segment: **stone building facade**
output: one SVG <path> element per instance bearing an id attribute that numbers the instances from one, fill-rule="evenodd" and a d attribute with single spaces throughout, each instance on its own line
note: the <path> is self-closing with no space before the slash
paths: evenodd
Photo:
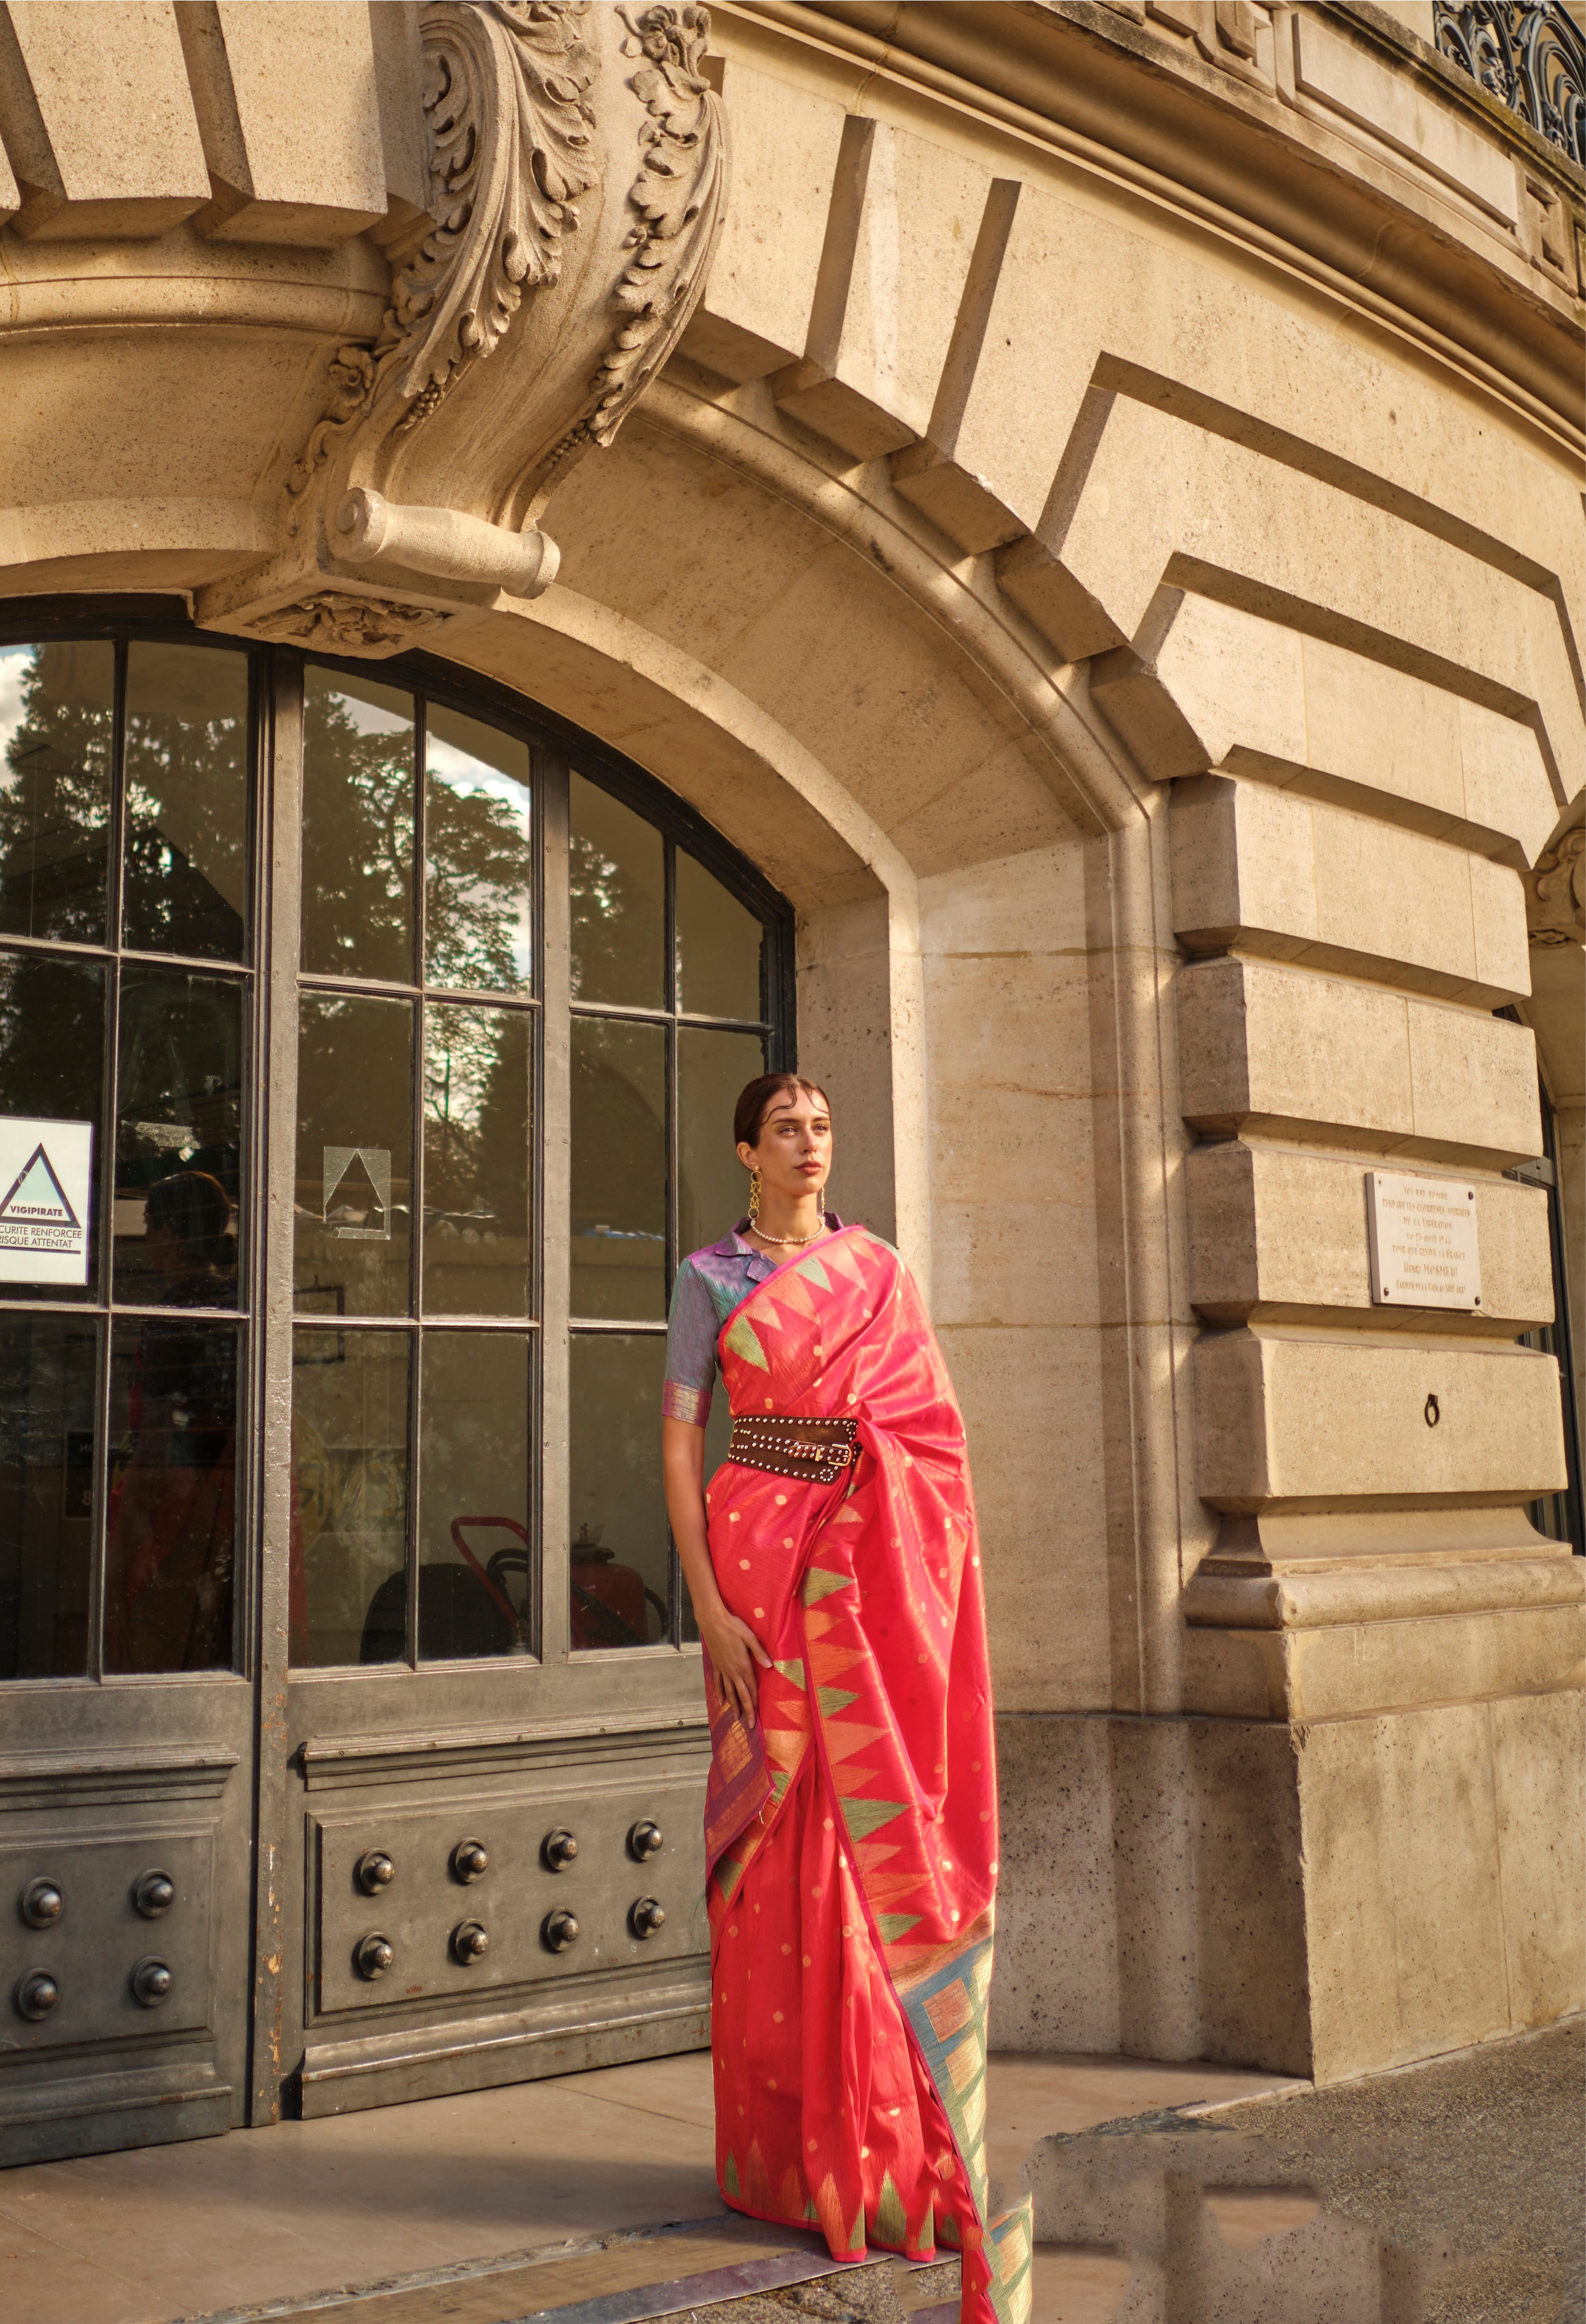
<path id="1" fill-rule="evenodd" d="M 1581 33 L 1567 10 L 1166 0 L 409 5 L 406 0 L 13 0 L 0 13 L 4 635 L 13 671 L 0 895 L 0 1135 L 89 1121 L 90 1245 L 46 1286 L 0 1247 L 0 1858 L 22 1905 L 1 1945 L 0 2151 L 13 2158 L 206 2132 L 698 2045 L 706 2025 L 693 1831 L 705 1749 L 698 1680 L 647 1468 L 663 1268 L 733 1195 L 700 1125 L 748 1058 L 797 1059 L 834 1101 L 839 1207 L 895 1239 L 926 1285 L 968 1421 L 985 1542 L 1004 1789 L 999 2044 L 1220 2059 L 1337 2080 L 1546 2022 L 1580 2004 L 1581 1085 Z M 1376 1176 L 1471 1207 L 1451 1301 L 1372 1296 Z M 238 1254 L 157 1274 L 153 1185 L 223 1185 Z M 518 1163 L 487 1200 L 478 1160 L 515 1088 Z M 233 1046 L 142 1063 L 203 1004 Z M 189 1562 L 175 1630 L 140 1614 Z"/>

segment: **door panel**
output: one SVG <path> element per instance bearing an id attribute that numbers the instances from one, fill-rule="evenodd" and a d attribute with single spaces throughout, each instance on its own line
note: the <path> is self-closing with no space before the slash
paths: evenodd
<path id="1" fill-rule="evenodd" d="M 5 1752 L 0 1767 L 0 2164 L 216 2134 L 242 2122 L 247 2050 L 246 1899 L 251 1799 L 244 1768 L 253 1716 L 246 1683 L 235 1680 L 184 1684 L 164 1720 L 152 1720 L 143 1687 L 98 1692 L 108 1715 L 86 1720 L 82 1697 L 54 1689 L 32 1692 L 32 1732 L 76 1748 Z M 165 1730 L 158 1742 L 131 1738 L 157 1723 Z M 150 1877 L 169 1880 L 170 1902 Z"/>
<path id="2" fill-rule="evenodd" d="M 321 2114 L 697 2047 L 708 2038 L 709 1976 L 701 1814 L 709 1741 L 691 1702 L 654 1715 L 632 1711 L 604 1726 L 587 1719 L 541 1717 L 521 1729 L 443 1728 L 406 1737 L 314 1735 L 300 1753 L 305 1848 L 302 2109 Z M 484 1928 L 489 1948 L 472 1960 L 457 1933 L 474 1922 Z M 489 1868 L 472 1879 L 458 1855 L 475 1842 L 484 1849 Z M 650 1902 L 666 1916 L 647 1936 L 635 1909 Z M 567 1833 L 578 1852 L 558 1871 L 554 1840 Z M 372 1937 L 390 1944 L 390 1968 L 364 1950 Z M 558 1913 L 574 1916 L 576 1937 L 555 1924 Z"/>
<path id="3" fill-rule="evenodd" d="M 257 659 L 229 644 L 155 637 L 0 643 L 0 1121 L 48 1155 L 67 1124 L 88 1125 L 90 1168 L 55 1179 L 44 1208 L 86 1211 L 87 1259 L 41 1281 L 25 1207 L 0 1225 L 0 2163 L 204 2135 L 242 2121 L 250 2038 L 248 1940 L 254 1709 L 244 1616 L 254 1587 L 254 1161 L 250 1115 L 255 1035 L 253 867 L 257 859 Z"/>

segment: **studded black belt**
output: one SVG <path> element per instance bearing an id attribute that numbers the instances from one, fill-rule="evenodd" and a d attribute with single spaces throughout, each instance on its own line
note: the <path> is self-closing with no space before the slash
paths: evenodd
<path id="1" fill-rule="evenodd" d="M 856 1456 L 857 1424 L 853 1420 L 768 1415 L 763 1416 L 740 1416 L 733 1418 L 728 1458 L 737 1463 L 777 1474 L 825 1484 L 834 1481 Z"/>

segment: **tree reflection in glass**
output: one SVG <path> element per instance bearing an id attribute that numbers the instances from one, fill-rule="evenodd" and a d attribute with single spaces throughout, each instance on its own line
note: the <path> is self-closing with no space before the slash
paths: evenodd
<path id="1" fill-rule="evenodd" d="M 115 649 L 107 641 L 79 641 L 0 647 L 0 930 L 94 944 L 105 941 L 113 724 Z"/>
<path id="2" fill-rule="evenodd" d="M 661 835 L 655 826 L 575 772 L 569 788 L 569 892 L 571 931 L 571 991 L 575 1000 L 656 1009 L 664 1007 L 664 856 Z"/>
<path id="3" fill-rule="evenodd" d="M 526 1315 L 530 1312 L 530 1166 L 533 1021 L 528 1011 L 430 1002 L 425 1014 L 423 1297 L 429 1313 Z"/>
<path id="4" fill-rule="evenodd" d="M 307 970 L 407 983 L 413 980 L 414 729 L 411 696 L 391 687 L 310 668 L 304 676 L 304 810 L 302 888 L 302 959 Z"/>
<path id="5" fill-rule="evenodd" d="M 690 1014 L 756 1021 L 762 1018 L 761 967 L 764 931 L 761 922 L 689 855 L 680 849 L 676 852 L 675 921 L 678 1009 Z"/>
<path id="6" fill-rule="evenodd" d="M 426 936 L 427 979 L 431 985 L 456 991 L 527 991 L 532 981 L 532 861 L 529 752 L 526 744 L 433 702 L 427 708 Z"/>
<path id="7" fill-rule="evenodd" d="M 663 1317 L 666 1311 L 667 1137 L 665 1036 L 659 1025 L 579 1017 L 572 1024 L 570 1093 L 570 1292 L 575 1315 L 645 1320 Z"/>
<path id="8" fill-rule="evenodd" d="M 244 941 L 248 666 L 245 654 L 223 650 L 134 641 L 129 644 L 125 706 L 126 827 L 122 939 L 129 947 L 229 960 L 240 959 Z"/>

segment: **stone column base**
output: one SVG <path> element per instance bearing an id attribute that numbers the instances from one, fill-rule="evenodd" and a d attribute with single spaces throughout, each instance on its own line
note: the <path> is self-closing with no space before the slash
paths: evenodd
<path id="1" fill-rule="evenodd" d="M 1547 2023 L 1581 2005 L 1581 1695 L 1569 1689 L 1291 1721 L 1197 1715 L 1013 1714 L 999 1720 L 1003 1823 L 999 1959 L 991 2009 L 993 2047 L 1210 2059 L 1334 2081 Z"/>

